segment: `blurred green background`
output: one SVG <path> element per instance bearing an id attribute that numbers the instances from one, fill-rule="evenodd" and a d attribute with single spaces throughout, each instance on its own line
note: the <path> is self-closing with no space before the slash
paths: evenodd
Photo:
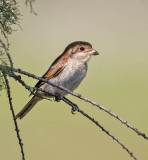
<path id="1" fill-rule="evenodd" d="M 61 54 L 67 45 L 73 41 L 82 40 L 90 42 L 93 46 L 101 55 L 92 57 L 89 63 L 88 73 L 82 84 L 75 92 L 80 93 L 84 96 L 89 98 L 110 109 L 137 128 L 148 135 L 148 40 L 148 0 L 142 0 L 64 0 L 60 1 L 48 0 L 41 1 L 37 0 L 34 6 L 35 11 L 38 13 L 38 17 L 29 13 L 29 8 L 26 8 L 24 2 L 19 4 L 23 15 L 21 23 L 23 31 L 19 30 L 10 37 L 10 51 L 14 62 L 14 66 L 35 74 L 39 76 L 42 76 L 56 57 Z M 72 116 L 70 107 L 62 102 L 58 103 L 53 101 L 44 101 L 38 103 L 34 109 L 22 120 L 18 120 L 21 136 L 23 140 L 26 160 L 39 160 L 43 159 L 62 160 L 92 160 L 128 160 L 133 159 L 119 145 L 87 119 L 78 113 Z M 69 95 L 68 97 L 80 106 L 80 108 L 89 114 L 93 117 L 108 130 L 121 140 L 135 155 L 140 160 L 148 160 L 148 141 L 139 136 L 112 117 L 97 108 Z M 0 97 L 1 114 L 0 119 L 0 160 L 12 160 L 21 159 L 20 149 L 18 143 L 5 90 Z M 14 108 L 17 114 L 30 99 L 28 91 L 23 88 L 20 84 L 11 79 L 11 85 Z M 37 81 L 23 76 L 23 78 L 29 85 L 34 86 Z"/>

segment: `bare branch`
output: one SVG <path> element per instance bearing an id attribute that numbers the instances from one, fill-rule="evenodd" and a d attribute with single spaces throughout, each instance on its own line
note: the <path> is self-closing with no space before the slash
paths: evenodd
<path id="1" fill-rule="evenodd" d="M 47 94 L 48 96 L 49 94 L 49 92 L 45 92 L 47 91 L 40 89 L 42 88 L 32 87 L 31 87 L 28 85 L 22 80 L 20 75 L 18 76 L 13 73 L 13 77 L 11 74 L 11 78 L 12 77 L 21 84 L 23 85 L 21 86 L 23 86 L 30 92 L 32 92 L 30 93 L 42 99 L 50 100 L 51 101 L 50 99 L 40 96 L 40 95 L 36 93 L 35 94 L 33 90 L 41 91 Z M 50 95 L 51 95 L 51 94 L 50 93 Z"/>
<path id="2" fill-rule="evenodd" d="M 94 123 L 100 128 L 108 135 L 114 139 L 112 140 L 114 140 L 126 150 L 130 156 L 136 160 L 137 160 L 137 159 L 129 149 L 114 136 L 111 134 L 95 120 L 83 111 L 79 109 L 79 107 L 75 104 L 66 98 L 65 97 L 61 97 L 61 101 L 62 100 L 66 103 L 72 107 L 75 107 L 76 105 L 77 111 L 90 120 Z M 40 88 L 32 87 L 28 86 L 21 78 L 20 76 L 15 76 L 17 75 L 13 76 L 14 79 L 18 81 L 18 82 L 22 84 L 22 86 L 23 86 L 29 91 L 35 95 L 43 99 L 47 99 L 43 97 L 41 97 L 41 96 L 37 94 L 32 92 L 32 89 L 34 89 L 38 91 L 41 91 L 47 94 L 51 94 L 50 93 Z M 49 100 L 48 98 L 47 100 Z"/>
<path id="3" fill-rule="evenodd" d="M 137 160 L 137 159 L 130 150 L 126 147 L 124 147 L 126 146 L 122 143 L 113 135 L 102 126 L 93 118 L 91 117 L 83 111 L 78 108 L 78 106 L 66 98 L 65 97 L 61 97 L 62 100 L 66 103 L 73 107 L 73 106 L 77 106 L 78 110 L 77 111 L 90 120 L 94 123 L 100 128 L 103 130 L 101 131 L 103 131 L 114 140 L 120 145 L 124 148 L 122 149 L 124 149 L 129 153 L 127 154 L 131 154 L 129 155 L 134 158 L 136 160 Z"/>
<path id="4" fill-rule="evenodd" d="M 121 118 L 110 110 L 106 108 L 91 100 L 82 96 L 79 94 L 73 92 L 64 87 L 54 83 L 49 80 L 49 81 L 43 78 L 37 76 L 28 72 L 24 71 L 23 71 L 20 69 L 12 68 L 8 68 L 11 70 L 15 72 L 16 72 L 20 73 L 29 77 L 31 77 L 38 80 L 42 81 L 51 85 L 65 91 L 70 94 L 87 102 L 93 105 L 94 106 L 96 106 L 102 110 L 106 112 L 120 121 L 128 127 L 134 131 L 139 135 L 148 140 L 148 138 L 145 134 L 140 132 L 137 128 L 135 128 L 126 121 Z"/>
<path id="5" fill-rule="evenodd" d="M 6 84 L 8 97 L 10 106 L 10 110 L 11 110 L 14 122 L 15 128 L 15 129 L 19 143 L 21 149 L 22 159 L 23 160 L 25 160 L 25 154 L 24 153 L 22 140 L 19 133 L 18 125 L 16 120 L 14 111 L 12 103 L 12 100 L 10 92 L 10 88 L 8 80 L 5 73 L 3 73 Z"/>

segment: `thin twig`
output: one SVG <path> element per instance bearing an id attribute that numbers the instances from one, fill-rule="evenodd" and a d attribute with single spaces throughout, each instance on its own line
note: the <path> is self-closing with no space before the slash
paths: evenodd
<path id="1" fill-rule="evenodd" d="M 128 154 L 136 160 L 137 160 L 137 159 L 129 149 L 115 137 L 111 134 L 103 127 L 95 120 L 83 111 L 78 108 L 78 106 L 66 98 L 65 97 L 61 97 L 61 101 L 62 100 L 66 103 L 72 107 L 76 107 L 75 106 L 77 107 L 77 111 L 90 120 L 94 123 L 100 128 L 108 135 L 114 139 L 112 140 L 115 140 L 118 144 L 122 146 L 124 150 L 125 149 L 128 153 Z M 14 79 L 18 81 L 18 82 L 22 84 L 22 86 L 23 86 L 29 91 L 33 94 L 39 97 L 42 99 L 47 99 L 43 97 L 42 97 L 36 93 L 33 93 L 32 90 L 32 89 L 34 90 L 41 91 L 47 94 L 51 95 L 50 93 L 40 88 L 32 87 L 28 86 L 21 78 L 20 76 L 15 76 L 17 75 L 13 76 Z M 49 100 L 48 98 L 47 100 Z"/>
<path id="2" fill-rule="evenodd" d="M 10 62 L 11 68 L 13 68 L 13 63 L 10 55 L 8 49 L 3 41 L 0 39 L 0 42 L 5 50 L 7 56 Z"/>
<path id="3" fill-rule="evenodd" d="M 61 97 L 62 100 L 66 103 L 73 107 L 76 106 L 77 106 L 77 111 L 90 120 L 94 123 L 100 128 L 103 130 L 101 131 L 103 131 L 114 140 L 120 145 L 124 148 L 122 149 L 125 149 L 131 157 L 132 157 L 136 160 L 137 160 L 137 159 L 129 149 L 122 143 L 114 136 L 102 126 L 93 118 L 91 117 L 83 111 L 78 108 L 78 106 L 66 98 L 65 97 Z"/>
<path id="4" fill-rule="evenodd" d="M 52 95 L 48 93 L 50 92 L 47 92 L 44 90 L 40 88 L 35 87 L 31 87 L 28 85 L 22 80 L 20 75 L 18 76 L 13 73 L 13 76 L 10 77 L 12 77 L 21 84 L 23 85 L 21 86 L 24 86 L 30 93 L 31 91 L 31 94 L 36 96 L 42 99 L 50 100 L 51 101 L 50 99 L 46 98 L 41 96 L 35 92 L 35 94 L 33 90 L 41 91 L 47 94 L 48 95 Z"/>
<path id="5" fill-rule="evenodd" d="M 5 73 L 3 73 L 6 85 L 7 89 L 7 93 L 9 101 L 10 107 L 10 109 L 12 113 L 13 119 L 14 121 L 15 129 L 19 143 L 21 149 L 22 159 L 23 160 L 25 160 L 25 154 L 24 153 L 22 140 L 20 136 L 19 131 L 18 125 L 16 120 L 14 111 L 12 103 L 12 99 L 11 96 L 9 83 Z"/>
<path id="6" fill-rule="evenodd" d="M 42 81 L 51 85 L 65 91 L 70 94 L 87 102 L 93 105 L 94 106 L 96 106 L 102 110 L 106 112 L 120 121 L 128 127 L 134 131 L 139 135 L 148 140 L 148 137 L 144 134 L 146 133 L 142 133 L 136 128 L 135 128 L 130 124 L 126 121 L 121 118 L 116 114 L 114 113 L 110 110 L 106 108 L 91 100 L 82 96 L 79 94 L 75 93 L 60 85 L 54 83 L 49 80 L 47 80 L 43 78 L 37 76 L 28 72 L 24 71 L 20 70 L 22 69 L 10 68 L 9 66 L 9 69 L 15 72 L 16 72 L 26 75 L 26 76 L 31 77 L 38 80 Z"/>

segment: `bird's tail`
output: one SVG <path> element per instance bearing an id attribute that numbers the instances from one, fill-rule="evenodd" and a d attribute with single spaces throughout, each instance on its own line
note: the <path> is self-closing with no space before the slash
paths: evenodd
<path id="1" fill-rule="evenodd" d="M 42 99 L 38 98 L 40 97 L 34 96 L 25 106 L 16 116 L 16 118 L 22 119 L 36 104 L 36 103 Z"/>

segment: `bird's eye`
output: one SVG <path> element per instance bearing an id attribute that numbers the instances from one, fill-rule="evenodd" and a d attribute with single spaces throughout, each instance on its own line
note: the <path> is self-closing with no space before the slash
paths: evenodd
<path id="1" fill-rule="evenodd" d="M 83 51 L 84 51 L 84 47 L 80 47 L 80 50 Z"/>

